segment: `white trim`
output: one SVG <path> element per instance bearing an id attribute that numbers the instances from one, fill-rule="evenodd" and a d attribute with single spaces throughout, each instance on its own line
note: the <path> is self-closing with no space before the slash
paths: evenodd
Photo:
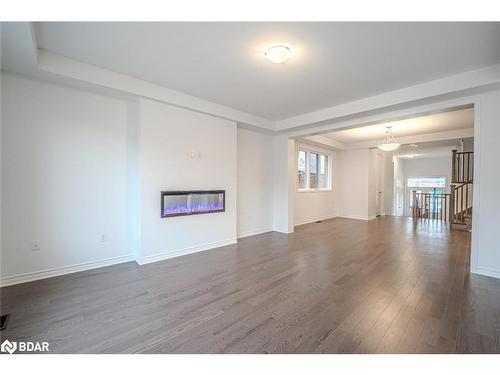
<path id="1" fill-rule="evenodd" d="M 294 226 L 299 226 L 307 224 L 314 223 L 318 221 L 322 221 L 336 218 L 337 216 L 327 216 L 325 217 L 308 220 L 302 221 L 298 223 L 295 223 Z"/>
<path id="2" fill-rule="evenodd" d="M 457 98 L 451 99 L 445 99 L 425 104 L 417 104 L 401 109 L 384 111 L 373 114 L 369 113 L 365 114 L 361 113 L 346 120 L 339 120 L 334 122 L 330 122 L 311 127 L 305 127 L 298 129 L 291 129 L 285 133 L 289 137 L 297 138 L 333 132 L 337 130 L 343 130 L 401 120 L 408 119 L 414 117 L 418 117 L 430 114 L 460 109 L 469 106 L 477 101 L 477 95 L 468 95 Z"/>
<path id="3" fill-rule="evenodd" d="M 358 142 L 344 143 L 323 135 L 335 132 L 335 130 L 329 132 L 327 131 L 321 135 L 306 136 L 297 138 L 302 142 L 312 144 L 318 147 L 325 147 L 332 148 L 336 151 L 375 148 L 380 143 L 380 139 Z M 469 128 L 431 133 L 427 133 L 409 136 L 399 137 L 397 139 L 400 144 L 405 144 L 429 142 L 453 139 L 457 139 L 474 137 L 474 127 Z"/>
<path id="4" fill-rule="evenodd" d="M 402 144 L 402 145 L 414 143 L 432 142 L 444 140 L 457 139 L 465 138 L 474 137 L 474 128 L 465 128 L 467 129 L 462 129 L 447 131 L 432 133 L 428 133 L 410 136 L 400 137 L 397 138 L 398 143 Z M 369 141 L 347 144 L 345 149 L 356 149 L 375 148 L 380 142 L 380 140 L 372 140 Z"/>
<path id="5" fill-rule="evenodd" d="M 58 267 L 45 270 L 21 274 L 5 277 L 1 279 L 1 287 L 29 282 L 32 281 L 49 278 L 62 275 L 84 271 L 126 262 L 135 261 L 134 256 L 130 254 L 130 255 L 119 256 L 102 260 L 87 262 L 74 265 Z"/>
<path id="6" fill-rule="evenodd" d="M 298 188 L 297 193 L 317 193 L 328 192 L 332 192 L 333 190 L 333 188 L 313 188 L 311 189 L 299 189 Z"/>
<path id="7" fill-rule="evenodd" d="M 310 135 L 308 136 L 298 137 L 296 140 L 302 144 L 306 144 L 321 148 L 330 150 L 335 151 L 339 151 L 348 149 L 347 144 L 326 136 L 324 134 L 328 133 L 327 131 L 326 133 Z"/>
<path id="8" fill-rule="evenodd" d="M 367 221 L 371 220 L 376 219 L 376 216 L 366 217 L 360 216 L 342 215 L 337 216 L 340 218 L 354 219 L 357 220 L 362 220 Z"/>
<path id="9" fill-rule="evenodd" d="M 270 227 L 269 227 L 258 229 L 243 231 L 237 234 L 237 238 L 242 238 L 256 235 L 265 233 L 272 232 L 273 230 L 272 226 Z"/>
<path id="10" fill-rule="evenodd" d="M 139 265 L 143 265 L 172 258 L 208 250 L 237 243 L 237 238 L 212 242 L 191 247 L 170 251 L 162 252 L 157 254 L 141 257 L 137 257 L 136 261 Z"/>
<path id="11" fill-rule="evenodd" d="M 44 50 L 37 49 L 38 70 L 46 72 L 116 90 L 145 98 L 154 100 L 207 114 L 274 131 L 274 122 L 265 118 L 238 110 L 174 90 L 136 78 L 93 65 L 84 63 Z"/>
<path id="12" fill-rule="evenodd" d="M 361 113 L 411 102 L 431 97 L 458 92 L 492 84 L 498 83 L 499 79 L 500 63 L 482 68 L 417 84 L 413 86 L 391 91 L 338 105 L 312 112 L 303 114 L 293 117 L 275 122 L 275 129 L 278 131 L 290 130 L 297 127 L 304 126 L 329 121 L 354 114 Z"/>
<path id="13" fill-rule="evenodd" d="M 278 228 L 273 230 L 275 232 L 285 234 L 289 234 L 294 233 L 294 231 L 295 225 L 292 225 L 292 229 L 287 229 L 286 231 L 279 229 Z"/>
<path id="14" fill-rule="evenodd" d="M 497 270 L 485 267 L 476 267 L 478 268 L 474 271 L 473 272 L 471 268 L 471 273 L 477 274 L 483 276 L 491 277 L 495 278 L 500 279 L 500 270 Z"/>
<path id="15" fill-rule="evenodd" d="M 473 214 L 471 241 L 470 268 L 470 273 L 479 273 L 478 269 L 479 247 L 480 249 L 479 239 L 480 217 L 481 219 L 480 210 L 480 191 L 481 181 L 480 177 L 481 165 L 481 108 L 480 99 L 478 98 L 472 102 L 474 106 L 474 144 L 473 169 L 474 175 L 473 177 L 474 181 L 472 201 L 472 216 Z"/>

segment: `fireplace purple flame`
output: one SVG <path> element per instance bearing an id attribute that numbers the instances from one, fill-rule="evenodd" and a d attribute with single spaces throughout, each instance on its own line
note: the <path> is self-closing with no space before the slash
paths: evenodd
<path id="1" fill-rule="evenodd" d="M 219 212 L 225 211 L 225 190 L 212 190 L 208 191 L 161 191 L 161 217 L 169 217 Z"/>

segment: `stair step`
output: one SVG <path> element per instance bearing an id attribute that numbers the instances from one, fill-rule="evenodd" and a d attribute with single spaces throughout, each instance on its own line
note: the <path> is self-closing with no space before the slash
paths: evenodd
<path id="1" fill-rule="evenodd" d="M 451 225 L 451 229 L 459 230 L 464 231 L 470 231 L 471 227 L 470 223 L 465 222 L 463 223 L 452 223 Z"/>

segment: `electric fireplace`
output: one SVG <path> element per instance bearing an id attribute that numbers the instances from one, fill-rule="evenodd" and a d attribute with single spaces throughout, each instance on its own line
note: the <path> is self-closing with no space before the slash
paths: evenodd
<path id="1" fill-rule="evenodd" d="M 211 190 L 207 191 L 197 190 L 191 191 L 161 191 L 161 218 L 168 217 L 212 213 L 225 211 L 225 190 Z"/>

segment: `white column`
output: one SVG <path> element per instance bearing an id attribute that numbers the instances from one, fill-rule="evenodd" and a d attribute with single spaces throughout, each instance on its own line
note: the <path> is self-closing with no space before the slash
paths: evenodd
<path id="1" fill-rule="evenodd" d="M 473 207 L 473 224 L 472 241 L 471 272 L 493 277 L 500 278 L 500 233 L 499 229 L 500 223 L 500 137 L 500 91 L 496 91 L 482 94 L 475 108 L 475 142 L 474 146 L 475 154 Z"/>
<path id="2" fill-rule="evenodd" d="M 283 233 L 292 233 L 294 230 L 294 203 L 295 179 L 295 141 L 283 135 L 274 137 L 273 142 L 274 184 L 274 199 L 273 204 L 274 208 L 273 223 L 274 230 Z"/>

